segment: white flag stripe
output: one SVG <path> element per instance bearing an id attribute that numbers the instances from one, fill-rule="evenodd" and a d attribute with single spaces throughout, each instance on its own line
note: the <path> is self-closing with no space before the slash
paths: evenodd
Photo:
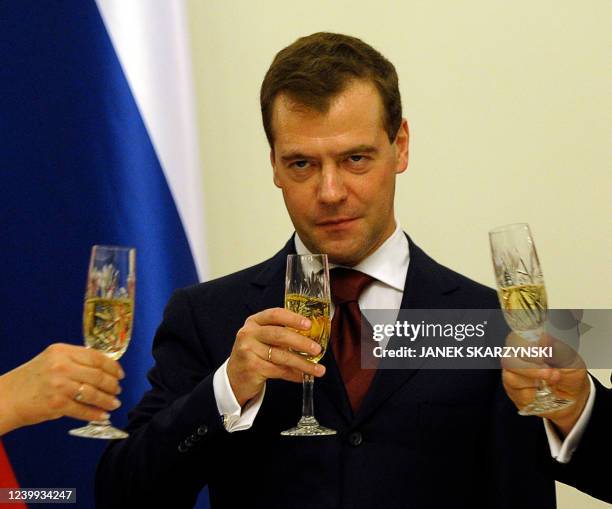
<path id="1" fill-rule="evenodd" d="M 99 9 L 158 157 L 175 202 L 190 245 L 200 280 L 208 276 L 203 198 L 203 185 L 200 166 L 194 92 L 185 4 L 182 0 L 168 0 L 157 2 L 146 0 L 96 0 Z"/>

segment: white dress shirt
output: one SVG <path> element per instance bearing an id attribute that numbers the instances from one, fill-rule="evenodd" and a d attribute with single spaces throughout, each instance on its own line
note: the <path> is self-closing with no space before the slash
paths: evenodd
<path id="1" fill-rule="evenodd" d="M 359 308 L 364 309 L 397 309 L 399 314 L 409 262 L 409 248 L 407 239 L 396 220 L 397 226 L 393 234 L 373 253 L 357 265 L 351 268 L 370 276 L 376 280 L 364 290 L 359 298 Z M 265 393 L 265 385 L 260 393 L 241 408 L 231 388 L 227 373 L 228 358 L 218 369 L 213 378 L 213 388 L 218 410 L 224 418 L 224 424 L 227 431 L 232 432 L 250 429 L 262 403 Z M 551 423 L 544 419 L 544 424 L 552 456 L 561 463 L 567 463 L 578 445 L 592 411 L 595 389 L 590 377 L 591 390 L 588 402 L 580 418 L 572 430 L 562 443 Z M 297 254 L 311 254 L 296 233 L 294 239 Z M 330 263 L 330 269 L 338 266 Z M 333 316 L 333 303 L 331 311 Z"/>

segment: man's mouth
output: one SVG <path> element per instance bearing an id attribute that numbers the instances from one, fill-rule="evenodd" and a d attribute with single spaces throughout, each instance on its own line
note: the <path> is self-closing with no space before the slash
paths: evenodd
<path id="1" fill-rule="evenodd" d="M 358 218 L 354 217 L 342 216 L 341 217 L 331 218 L 323 220 L 316 222 L 316 226 L 322 227 L 328 229 L 340 229 L 348 227 L 354 223 Z"/>

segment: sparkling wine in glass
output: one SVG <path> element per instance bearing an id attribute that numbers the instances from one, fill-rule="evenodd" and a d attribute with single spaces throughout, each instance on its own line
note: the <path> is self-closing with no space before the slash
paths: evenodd
<path id="1" fill-rule="evenodd" d="M 499 227 L 489 232 L 490 244 L 500 304 L 506 321 L 512 330 L 527 341 L 538 341 L 544 331 L 548 307 L 543 275 L 530 229 L 527 223 L 518 223 Z M 544 380 L 539 380 L 534 400 L 519 411 L 519 415 L 541 415 L 571 406 L 575 401 L 556 396 Z"/>
<path id="2" fill-rule="evenodd" d="M 285 290 L 285 308 L 308 318 L 312 325 L 309 331 L 297 331 L 318 343 L 321 347 L 320 354 L 314 355 L 296 352 L 306 357 L 310 362 L 317 363 L 324 355 L 329 341 L 331 324 L 330 319 L 330 284 L 327 254 L 313 254 L 311 255 L 288 255 Z M 314 415 L 313 393 L 314 379 L 313 375 L 303 374 L 303 393 L 302 416 L 297 426 L 280 433 L 285 436 L 311 436 L 334 435 L 336 431 L 320 425 Z"/>
<path id="3" fill-rule="evenodd" d="M 112 359 L 117 360 L 124 354 L 131 338 L 133 320 L 135 289 L 135 249 L 126 247 L 97 245 L 92 247 L 88 273 L 83 315 L 84 342 L 86 346 L 100 351 Z M 127 437 L 128 433 L 113 427 L 109 420 L 103 421 L 91 421 L 86 426 L 68 431 L 72 435 L 82 437 L 104 439 L 118 439 Z"/>

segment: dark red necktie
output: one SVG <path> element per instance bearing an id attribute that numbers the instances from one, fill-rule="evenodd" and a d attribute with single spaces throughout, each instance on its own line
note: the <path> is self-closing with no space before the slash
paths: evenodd
<path id="1" fill-rule="evenodd" d="M 358 410 L 369 387 L 375 373 L 375 369 L 361 369 L 361 314 L 358 303 L 360 293 L 375 279 L 365 274 L 354 270 L 342 268 L 336 268 L 331 270 L 331 297 L 335 307 L 334 314 L 331 325 L 331 338 L 333 352 L 340 372 L 354 413 Z M 364 326 L 368 323 L 364 319 Z"/>

